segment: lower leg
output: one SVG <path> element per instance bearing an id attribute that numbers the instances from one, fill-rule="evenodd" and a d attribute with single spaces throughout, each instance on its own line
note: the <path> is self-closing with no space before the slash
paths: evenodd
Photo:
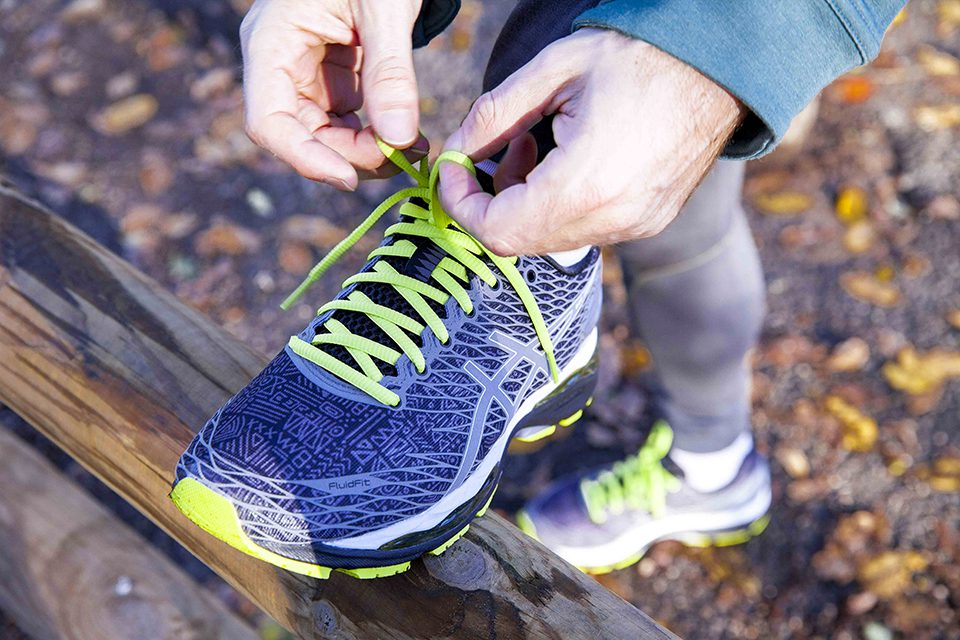
<path id="1" fill-rule="evenodd" d="M 733 445 L 742 434 L 749 434 L 749 372 L 745 357 L 757 340 L 762 320 L 764 303 L 762 274 L 755 245 L 740 204 L 743 173 L 742 164 L 720 162 L 694 195 L 676 220 L 662 235 L 622 245 L 620 249 L 634 322 L 653 355 L 657 382 L 656 399 L 660 410 L 674 431 L 675 447 L 683 452 L 710 453 Z"/>

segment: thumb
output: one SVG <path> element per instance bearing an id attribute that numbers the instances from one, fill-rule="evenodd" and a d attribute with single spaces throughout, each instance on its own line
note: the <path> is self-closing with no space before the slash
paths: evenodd
<path id="1" fill-rule="evenodd" d="M 410 35 L 416 15 L 413 3 L 400 0 L 381 1 L 362 14 L 362 20 L 358 25 L 359 40 L 363 50 L 361 80 L 366 109 L 374 131 L 386 142 L 394 147 L 407 148 L 418 139 L 418 95 L 412 57 L 412 43 Z"/>
<path id="2" fill-rule="evenodd" d="M 557 43 L 541 51 L 538 56 L 515 72 L 495 88 L 479 97 L 457 131 L 448 138 L 444 148 L 458 150 L 476 160 L 488 158 L 504 147 L 511 140 L 526 132 L 541 119 L 558 108 L 557 96 L 571 78 L 573 69 L 569 59 L 558 54 Z"/>

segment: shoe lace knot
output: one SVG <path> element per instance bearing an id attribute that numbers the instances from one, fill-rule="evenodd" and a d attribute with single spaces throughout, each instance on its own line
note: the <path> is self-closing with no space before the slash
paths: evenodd
<path id="1" fill-rule="evenodd" d="M 427 329 L 444 345 L 450 337 L 442 319 L 428 301 L 443 305 L 452 297 L 466 314 L 472 314 L 474 305 L 467 291 L 473 273 L 491 288 L 499 281 L 488 263 L 500 272 L 516 292 L 530 318 L 545 355 L 553 381 L 558 381 L 558 370 L 548 329 L 533 294 L 516 267 L 517 257 L 498 257 L 451 219 L 442 206 L 437 192 L 440 163 L 455 162 L 475 174 L 474 165 L 468 156 L 453 150 L 443 151 L 431 168 L 425 157 L 416 168 L 398 150 L 377 139 L 380 149 L 388 159 L 414 179 L 414 186 L 401 189 L 386 198 L 349 234 L 312 268 L 306 277 L 281 305 L 285 311 L 374 226 L 379 219 L 401 201 L 400 220 L 386 229 L 384 235 L 395 237 L 367 255 L 368 262 L 381 257 L 411 258 L 418 248 L 410 237 L 433 243 L 445 253 L 425 281 L 403 274 L 385 260 L 376 260 L 370 268 L 348 278 L 342 283 L 342 289 L 361 283 L 378 283 L 391 286 L 412 308 L 413 316 L 374 301 L 358 289 L 319 308 L 317 316 L 338 310 L 362 313 L 380 328 L 390 344 L 385 344 L 354 333 L 331 314 L 310 342 L 293 335 L 287 343 L 292 351 L 389 406 L 399 406 L 400 397 L 382 384 L 383 374 L 375 360 L 395 365 L 402 356 L 407 356 L 419 373 L 425 372 L 426 362 L 421 349 L 413 338 Z M 351 362 L 346 362 L 321 349 L 326 345 L 339 345 L 349 354 Z M 411 201 L 417 199 L 425 203 L 425 207 Z"/>
<path id="2" fill-rule="evenodd" d="M 662 461 L 669 452 L 673 439 L 672 430 L 664 421 L 657 421 L 640 451 L 604 470 L 594 477 L 581 480 L 580 488 L 589 516 L 594 523 L 603 524 L 610 515 L 620 515 L 628 509 L 643 510 L 658 518 L 665 508 L 667 494 L 680 488 L 680 480 L 663 467 Z"/>

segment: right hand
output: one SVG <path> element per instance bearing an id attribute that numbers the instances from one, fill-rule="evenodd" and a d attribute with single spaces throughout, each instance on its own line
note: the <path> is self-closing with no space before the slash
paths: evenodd
<path id="1" fill-rule="evenodd" d="M 242 23 L 240 31 L 244 68 L 245 129 L 252 140 L 295 168 L 301 175 L 348 191 L 356 188 L 359 179 L 389 175 L 393 170 L 376 144 L 375 134 L 394 147 L 404 149 L 411 160 L 424 156 L 429 147 L 418 131 L 418 94 L 412 59 L 411 31 L 420 9 L 421 0 L 256 0 Z M 364 105 L 371 125 L 363 128 L 356 112 Z"/>

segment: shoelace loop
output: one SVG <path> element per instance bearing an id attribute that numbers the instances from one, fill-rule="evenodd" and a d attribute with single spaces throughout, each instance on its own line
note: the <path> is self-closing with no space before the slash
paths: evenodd
<path id="1" fill-rule="evenodd" d="M 614 464 L 612 468 L 601 472 L 596 478 L 581 480 L 580 489 L 591 520 L 598 525 L 604 523 L 610 514 L 620 515 L 628 508 L 645 510 L 656 518 L 664 512 L 667 493 L 676 490 L 681 486 L 679 480 L 662 466 L 662 461 L 669 451 L 673 440 L 672 431 L 664 421 L 658 421 L 652 429 L 645 443 L 638 453 Z"/>
<path id="2" fill-rule="evenodd" d="M 517 257 L 504 258 L 492 253 L 448 216 L 442 207 L 437 193 L 440 163 L 455 162 L 475 173 L 472 161 L 464 154 L 452 150 L 443 152 L 431 168 L 425 157 L 417 169 L 397 150 L 378 139 L 377 143 L 386 157 L 414 179 L 415 186 L 402 189 L 384 199 L 364 221 L 312 268 L 307 276 L 280 306 L 286 310 L 313 284 L 372 228 L 381 217 L 401 201 L 417 198 L 427 203 L 426 208 L 408 201 L 400 206 L 400 215 L 406 218 L 389 227 L 384 234 L 425 238 L 448 254 L 435 266 L 429 283 L 404 275 L 384 260 L 377 260 L 372 269 L 347 278 L 341 288 L 360 283 L 378 283 L 390 285 L 407 301 L 419 318 L 415 318 L 375 302 L 359 290 L 321 306 L 316 315 L 338 310 L 363 313 L 389 337 L 394 345 L 385 345 L 355 334 L 332 316 L 322 324 L 327 332 L 317 333 L 310 343 L 292 335 L 288 344 L 294 352 L 363 391 L 386 405 L 397 406 L 400 401 L 399 395 L 379 383 L 384 378 L 374 359 L 393 365 L 405 354 L 421 374 L 427 366 L 422 351 L 410 337 L 429 329 L 441 343 L 448 343 L 449 335 L 443 321 L 426 300 L 445 305 L 451 296 L 465 313 L 473 313 L 473 304 L 466 290 L 473 273 L 492 288 L 499 281 L 484 259 L 489 260 L 514 288 L 530 318 L 545 355 L 553 380 L 558 382 L 558 370 L 548 329 L 532 293 L 516 267 Z M 402 238 L 371 252 L 367 258 L 388 257 L 410 258 L 418 248 L 410 239 Z M 357 369 L 320 349 L 324 345 L 341 345 L 353 359 Z"/>

